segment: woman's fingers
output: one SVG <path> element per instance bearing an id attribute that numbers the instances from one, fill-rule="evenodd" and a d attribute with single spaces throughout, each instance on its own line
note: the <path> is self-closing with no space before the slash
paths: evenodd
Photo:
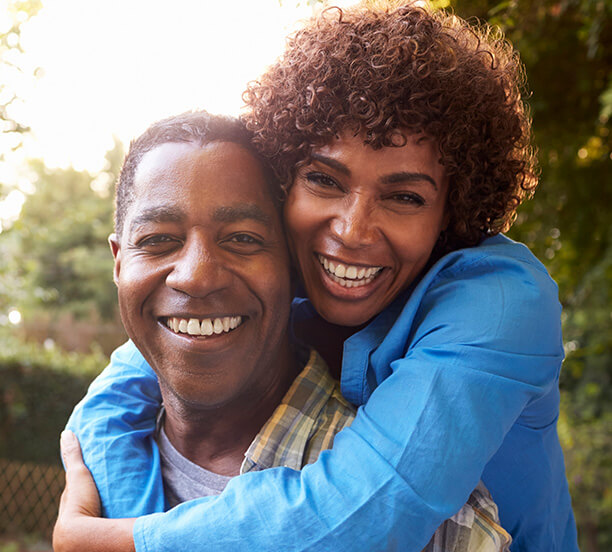
<path id="1" fill-rule="evenodd" d="M 60 448 L 66 469 L 73 467 L 85 466 L 83 462 L 81 448 L 80 450 L 80 445 L 76 436 L 71 430 L 65 430 L 61 433 L 60 440 Z"/>
<path id="2" fill-rule="evenodd" d="M 66 430 L 61 434 L 60 443 L 60 448 L 66 471 L 66 486 L 61 498 L 59 516 L 66 515 L 81 515 L 98 517 L 102 514 L 98 492 L 93 479 L 83 461 L 81 449 L 78 440 L 72 431 Z"/>
<path id="3" fill-rule="evenodd" d="M 61 497 L 58 519 L 55 526 L 53 536 L 53 549 L 57 552 L 134 552 L 134 544 L 132 536 L 134 519 L 121 519 L 113 520 L 99 518 L 101 511 L 99 496 L 93 479 L 83 460 L 80 445 L 74 433 L 66 429 L 62 434 L 60 440 L 60 448 L 66 471 L 66 486 Z"/>

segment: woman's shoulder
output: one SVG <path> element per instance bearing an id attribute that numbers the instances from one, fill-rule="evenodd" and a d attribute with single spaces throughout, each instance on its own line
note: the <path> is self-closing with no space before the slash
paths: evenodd
<path id="1" fill-rule="evenodd" d="M 505 235 L 499 234 L 485 239 L 476 246 L 456 250 L 442 257 L 432 268 L 432 273 L 449 275 L 453 273 L 469 272 L 471 268 L 483 265 L 502 270 L 514 266 L 523 266 L 528 270 L 532 270 L 546 275 L 550 279 L 546 268 L 537 258 L 526 245 L 512 240 Z"/>
<path id="2" fill-rule="evenodd" d="M 469 343 L 480 346 L 494 342 L 496 347 L 509 351 L 546 351 L 557 356 L 561 341 L 561 307 L 558 297 L 558 288 L 540 261 L 523 245 L 501 235 L 486 239 L 478 246 L 452 252 L 436 262 L 399 306 L 393 330 L 401 332 L 408 343 L 416 343 L 426 335 L 443 336 L 444 342 Z"/>
<path id="3" fill-rule="evenodd" d="M 525 308 L 534 301 L 547 301 L 558 305 L 558 288 L 545 267 L 525 245 L 514 241 L 501 234 L 484 240 L 477 246 L 453 251 L 437 261 L 424 276 L 405 302 L 420 302 L 434 295 L 439 302 L 442 296 L 452 293 L 452 304 L 456 305 L 461 298 L 456 294 L 463 293 L 468 298 L 476 300 L 490 300 L 494 309 L 501 309 L 525 302 Z"/>
<path id="4" fill-rule="evenodd" d="M 523 382 L 544 393 L 555 381 L 563 355 L 561 332 L 561 307 L 556 286 L 544 268 L 526 247 L 500 235 L 483 241 L 479 246 L 450 253 L 435 263 L 414 288 L 407 290 L 362 330 L 349 339 L 344 347 L 343 392 L 353 386 L 359 390 L 353 394 L 358 405 L 366 401 L 373 389 L 364 373 L 354 369 L 365 357 L 376 374 L 376 380 L 380 382 L 401 366 L 418 366 L 418 373 L 430 366 L 455 368 L 454 372 L 484 372 Z"/>

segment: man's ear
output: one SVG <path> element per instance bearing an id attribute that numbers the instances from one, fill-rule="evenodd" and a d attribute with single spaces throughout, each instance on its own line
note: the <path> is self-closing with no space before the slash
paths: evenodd
<path id="1" fill-rule="evenodd" d="M 113 233 L 108 236 L 108 241 L 112 254 L 114 258 L 114 262 L 113 279 L 116 285 L 118 285 L 118 281 L 121 261 L 120 244 L 116 234 Z"/>

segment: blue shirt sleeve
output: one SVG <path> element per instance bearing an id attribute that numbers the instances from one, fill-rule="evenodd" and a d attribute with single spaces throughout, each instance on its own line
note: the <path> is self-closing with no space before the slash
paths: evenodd
<path id="1" fill-rule="evenodd" d="M 75 408 L 66 426 L 75 432 L 81 444 L 85 462 L 93 475 L 100 494 L 103 517 L 133 517 L 150 513 L 164 511 L 164 496 L 159 453 L 153 437 L 161 399 L 157 377 L 132 342 L 128 341 L 113 353 L 110 364 L 91 385 L 85 397 Z"/>
<path id="2" fill-rule="evenodd" d="M 169 512 L 139 518 L 133 532 L 137 551 L 222 550 L 388 550 L 397 549 L 418 552 L 425 546 L 440 523 L 458 511 L 476 485 L 489 459 L 496 453 L 509 429 L 516 423 L 537 425 L 554 421 L 555 408 L 531 418 L 529 413 L 556 383 L 562 358 L 559 305 L 556 286 L 541 265 L 503 256 L 480 255 L 438 271 L 414 291 L 401 314 L 369 360 L 378 383 L 352 425 L 337 436 L 332 450 L 323 453 L 317 462 L 299 472 L 278 468 L 235 478 L 220 497 L 186 503 Z M 353 346 L 363 356 L 365 347 Z"/>
<path id="3" fill-rule="evenodd" d="M 372 393 L 353 425 L 397 470 L 414 492 L 437 510 L 453 515 L 481 478 L 485 466 L 500 447 L 509 430 L 517 423 L 534 430 L 555 423 L 559 404 L 541 400 L 556 386 L 563 355 L 561 332 L 561 310 L 556 286 L 541 265 L 493 255 L 487 255 L 443 269 L 413 294 L 423 294 L 417 305 L 407 303 L 404 312 L 371 358 L 372 368 L 380 374 L 386 369 L 390 373 Z M 385 354 L 403 343 L 405 347 L 402 359 Z M 408 332 L 400 321 L 406 314 L 413 320 Z M 514 478 L 518 487 L 520 474 L 506 473 L 499 476 Z M 529 459 L 543 464 L 546 458 Z M 546 464 L 533 469 L 546 470 Z"/>
<path id="4" fill-rule="evenodd" d="M 345 355 L 344 371 L 354 371 L 356 379 L 376 382 L 352 425 L 337 435 L 332 450 L 323 452 L 318 461 L 298 472 L 283 467 L 235 477 L 219 497 L 186 502 L 168 512 L 142 516 L 133 528 L 136 551 L 239 550 L 307 550 L 362 551 L 398 549 L 417 552 L 425 546 L 436 528 L 464 504 L 487 464 L 514 423 L 539 424 L 542 416 L 532 419 L 526 413 L 555 385 L 561 360 L 560 313 L 556 287 L 542 267 L 508 257 L 478 254 L 467 262 L 453 263 L 428 275 L 416 288 L 397 319 L 374 349 L 359 343 L 359 333 L 351 338 L 356 364 L 370 364 L 366 371 L 351 366 L 351 355 Z M 143 436 L 152 433 L 158 401 L 153 378 L 128 344 L 121 354 L 116 353 L 110 366 L 76 411 L 82 425 L 77 431 L 98 485 L 104 480 L 108 488 L 99 488 L 109 502 L 124 484 L 123 496 L 139 491 L 159 499 L 159 460 L 147 447 Z M 96 407 L 107 401 L 113 422 L 85 421 L 89 401 Z M 146 473 L 124 480 L 115 477 L 135 469 Z M 86 452 L 98 440 L 98 454 Z M 125 375 L 124 385 L 110 381 Z M 103 397 L 105 392 L 122 398 Z M 115 512 L 110 501 L 106 511 Z M 103 395 L 94 399 L 100 388 Z"/>

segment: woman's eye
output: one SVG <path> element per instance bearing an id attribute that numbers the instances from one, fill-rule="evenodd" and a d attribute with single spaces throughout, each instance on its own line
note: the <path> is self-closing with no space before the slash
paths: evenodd
<path id="1" fill-rule="evenodd" d="M 419 195 L 415 193 L 411 193 L 405 192 L 407 193 L 398 193 L 393 195 L 390 199 L 401 204 L 405 204 L 417 206 L 421 206 L 425 204 L 425 200 Z"/>
<path id="2" fill-rule="evenodd" d="M 329 188 L 335 188 L 339 187 L 337 181 L 331 177 L 323 173 L 317 172 L 308 172 L 305 176 L 306 180 L 311 183 L 322 187 Z"/>

